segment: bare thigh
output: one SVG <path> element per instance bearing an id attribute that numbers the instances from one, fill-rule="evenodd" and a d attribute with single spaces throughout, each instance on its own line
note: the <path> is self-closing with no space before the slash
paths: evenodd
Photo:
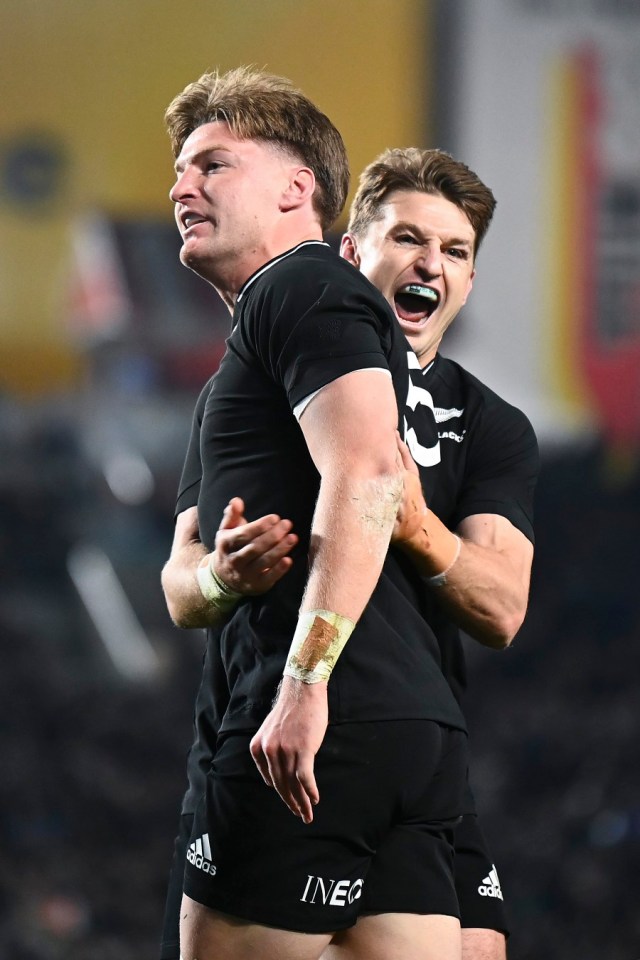
<path id="1" fill-rule="evenodd" d="M 462 960 L 506 960 L 506 938 L 504 934 L 496 930 L 481 928 L 463 928 L 462 933 Z"/>
<path id="2" fill-rule="evenodd" d="M 332 934 L 307 934 L 277 929 L 246 921 L 218 912 L 195 901 L 183 894 L 180 921 L 180 946 L 181 960 L 282 960 L 319 960 L 324 949 L 331 939 Z"/>
<path id="3" fill-rule="evenodd" d="M 423 915 L 399 913 L 364 915 L 359 918 L 355 926 L 335 934 L 331 943 L 321 955 L 321 960 L 461 960 L 461 934 L 459 921 L 455 917 L 439 914 Z"/>

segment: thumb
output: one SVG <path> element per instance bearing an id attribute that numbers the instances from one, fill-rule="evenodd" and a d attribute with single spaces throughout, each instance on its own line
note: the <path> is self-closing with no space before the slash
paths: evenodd
<path id="1" fill-rule="evenodd" d="M 238 497 L 234 497 L 229 502 L 223 513 L 223 516 L 220 524 L 219 529 L 232 529 L 246 522 L 244 515 L 244 503 L 242 499 Z"/>

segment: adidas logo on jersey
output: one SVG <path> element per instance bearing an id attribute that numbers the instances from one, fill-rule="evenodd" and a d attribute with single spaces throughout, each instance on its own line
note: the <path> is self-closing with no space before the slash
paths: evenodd
<path id="1" fill-rule="evenodd" d="M 478 888 L 478 892 L 481 896 L 485 896 L 503 899 L 500 883 L 495 865 L 492 865 L 492 868 L 488 876 L 484 878 L 483 882 Z"/>
<path id="2" fill-rule="evenodd" d="M 190 863 L 197 868 L 211 875 L 216 875 L 216 867 L 212 862 L 212 857 L 208 833 L 204 833 L 202 837 L 191 843 L 187 852 L 187 858 Z"/>

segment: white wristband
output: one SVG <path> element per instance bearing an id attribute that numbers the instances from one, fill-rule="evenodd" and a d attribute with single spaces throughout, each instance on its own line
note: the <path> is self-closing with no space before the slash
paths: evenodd
<path id="1" fill-rule="evenodd" d="M 196 574 L 201 593 L 206 600 L 222 614 L 229 613 L 236 605 L 242 595 L 231 588 L 216 574 L 212 567 L 212 557 L 208 564 L 197 568 Z"/>
<path id="2" fill-rule="evenodd" d="M 457 542 L 456 545 L 456 551 L 453 559 L 445 570 L 440 573 L 430 577 L 425 578 L 426 583 L 431 586 L 438 587 L 446 585 L 447 581 L 447 575 L 451 570 L 459 558 L 461 550 L 461 538 L 455 534 L 453 534 Z"/>
<path id="3" fill-rule="evenodd" d="M 355 626 L 355 622 L 336 613 L 322 609 L 317 609 L 300 614 L 283 674 L 310 684 L 328 680 L 336 662 Z"/>

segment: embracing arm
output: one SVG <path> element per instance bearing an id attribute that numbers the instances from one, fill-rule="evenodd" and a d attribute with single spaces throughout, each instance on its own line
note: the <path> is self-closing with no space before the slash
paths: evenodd
<path id="1" fill-rule="evenodd" d="M 455 622 L 472 637 L 485 645 L 498 649 L 508 646 L 523 622 L 527 607 L 534 545 L 502 515 L 485 513 L 466 517 L 453 534 L 427 506 L 424 500 L 417 470 L 405 446 L 400 444 L 405 471 L 405 495 L 394 533 L 394 543 L 409 556 L 432 590 L 436 591 L 441 604 Z"/>
<path id="2" fill-rule="evenodd" d="M 306 408 L 300 422 L 310 453 L 322 478 L 311 530 L 310 571 L 302 604 L 299 626 L 306 632 L 310 662 L 331 659 L 332 625 L 310 613 L 321 610 L 337 616 L 338 627 L 358 621 L 380 577 L 401 495 L 403 475 L 395 441 L 397 408 L 390 377 L 379 370 L 361 370 L 344 375 L 321 390 Z M 286 804 L 307 823 L 313 818 L 312 805 L 320 799 L 313 772 L 314 758 L 324 736 L 327 723 L 327 680 L 307 681 L 289 673 L 292 657 L 291 652 L 276 704 L 252 741 L 251 752 L 266 783 L 275 787 Z"/>
<path id="3" fill-rule="evenodd" d="M 225 509 L 215 540 L 215 550 L 211 554 L 200 540 L 197 507 L 190 507 L 178 515 L 170 557 L 163 569 L 161 580 L 170 616 L 176 625 L 183 628 L 206 627 L 223 621 L 226 617 L 222 607 L 204 598 L 198 579 L 198 568 L 209 567 L 229 590 L 236 595 L 251 595 L 266 592 L 290 569 L 292 561 L 288 554 L 299 539 L 291 532 L 292 522 L 271 514 L 248 523 L 244 516 L 244 502 L 239 498 L 233 498 Z"/>
<path id="4" fill-rule="evenodd" d="M 207 604 L 200 590 L 196 576 L 196 570 L 200 562 L 209 553 L 199 538 L 197 507 L 193 506 L 177 515 L 170 556 L 162 570 L 161 582 L 169 613 L 176 626 L 186 628 L 207 626 L 206 610 Z"/>
<path id="5" fill-rule="evenodd" d="M 527 609 L 533 552 L 533 546 L 526 536 L 505 518 L 496 514 L 477 514 L 464 519 L 456 529 L 462 541 L 459 560 L 447 576 L 447 582 L 441 590 L 441 601 L 452 617 L 471 637 L 488 646 L 499 649 L 509 646 L 523 622 Z"/>

